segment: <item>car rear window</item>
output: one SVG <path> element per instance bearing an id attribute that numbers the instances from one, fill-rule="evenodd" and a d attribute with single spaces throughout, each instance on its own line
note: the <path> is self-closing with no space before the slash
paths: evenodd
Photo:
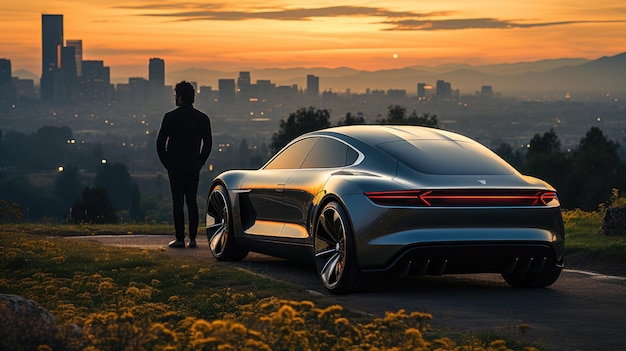
<path id="1" fill-rule="evenodd" d="M 479 143 L 449 140 L 403 140 L 378 144 L 377 147 L 407 166 L 421 173 L 441 175 L 502 175 L 515 173 L 515 169 L 494 153 Z"/>

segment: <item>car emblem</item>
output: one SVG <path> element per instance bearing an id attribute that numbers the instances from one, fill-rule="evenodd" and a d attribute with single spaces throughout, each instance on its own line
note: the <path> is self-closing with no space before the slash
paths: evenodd
<path id="1" fill-rule="evenodd" d="M 486 180 L 481 179 L 477 181 L 483 185 L 486 185 L 487 181 L 486 183 Z"/>

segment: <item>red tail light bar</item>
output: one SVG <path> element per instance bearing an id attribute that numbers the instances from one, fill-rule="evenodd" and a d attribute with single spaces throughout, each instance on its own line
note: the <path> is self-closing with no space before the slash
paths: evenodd
<path id="1" fill-rule="evenodd" d="M 559 204 L 556 192 L 552 191 L 526 190 L 497 190 L 481 189 L 471 190 L 414 190 L 398 191 L 366 192 L 365 194 L 370 200 L 379 205 L 384 206 L 423 207 L 462 207 L 485 206 L 558 206 Z"/>

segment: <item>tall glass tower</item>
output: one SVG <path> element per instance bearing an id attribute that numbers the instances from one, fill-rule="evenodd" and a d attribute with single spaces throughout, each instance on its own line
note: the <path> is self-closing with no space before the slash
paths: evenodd
<path id="1" fill-rule="evenodd" d="M 12 78 L 12 74 L 11 61 L 7 59 L 0 58 L 0 111 L 4 110 L 8 108 L 11 102 L 13 95 Z"/>
<path id="2" fill-rule="evenodd" d="M 42 100 L 55 100 L 55 90 L 58 84 L 59 69 L 61 64 L 61 53 L 63 45 L 63 15 L 56 15 L 42 14 L 42 70 L 40 87 Z"/>
<path id="3" fill-rule="evenodd" d="M 159 58 L 150 58 L 149 63 L 149 79 L 150 83 L 156 86 L 161 87 L 165 86 L 165 73 L 164 60 Z"/>
<path id="4" fill-rule="evenodd" d="M 74 51 L 76 68 L 76 72 L 78 77 L 82 76 L 82 62 L 83 58 L 82 51 L 82 40 L 69 40 L 69 38 L 66 42 L 66 46 L 69 47 L 74 47 Z"/>
<path id="5" fill-rule="evenodd" d="M 163 59 L 159 58 L 150 58 L 149 63 L 149 97 L 152 102 L 157 102 L 168 101 L 166 92 L 165 87 L 165 64 Z"/>

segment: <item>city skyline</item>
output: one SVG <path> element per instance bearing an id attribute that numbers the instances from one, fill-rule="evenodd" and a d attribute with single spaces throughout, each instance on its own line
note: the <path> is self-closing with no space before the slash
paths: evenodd
<path id="1" fill-rule="evenodd" d="M 605 1 L 590 8 L 588 3 L 580 1 L 568 2 L 566 6 L 556 0 L 533 4 L 513 4 L 489 1 L 416 4 L 397 1 L 378 6 L 365 2 L 346 1 L 322 2 L 316 5 L 308 5 L 304 2 L 271 1 L 258 5 L 255 1 L 234 4 L 218 3 L 122 1 L 99 2 L 86 0 L 79 8 L 71 1 L 57 1 L 53 4 L 26 0 L 0 5 L 4 18 L 0 23 L 0 29 L 5 34 L 0 39 L 0 50 L 4 58 L 11 59 L 14 70 L 24 69 L 41 75 L 41 14 L 64 14 L 65 39 L 82 40 L 84 60 L 101 60 L 110 67 L 112 77 L 148 77 L 148 58 L 159 57 L 166 61 L 168 72 L 192 67 L 218 70 L 241 71 L 266 68 L 321 67 L 331 68 L 348 67 L 364 70 L 392 69 L 416 65 L 437 65 L 447 63 L 489 64 L 522 62 L 561 58 L 577 58 L 594 59 L 623 52 L 624 48 L 617 38 L 626 36 L 626 6 L 620 1 Z"/>

